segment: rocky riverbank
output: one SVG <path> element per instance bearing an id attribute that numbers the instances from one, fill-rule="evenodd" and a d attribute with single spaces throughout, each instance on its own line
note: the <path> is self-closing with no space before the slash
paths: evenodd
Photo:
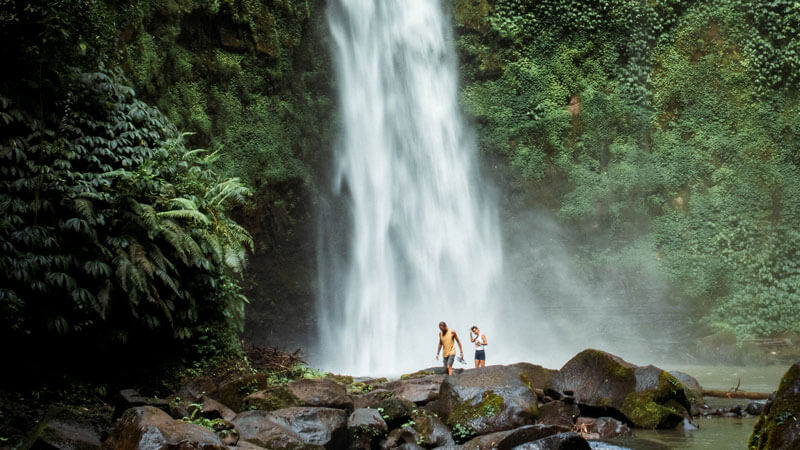
<path id="1" fill-rule="evenodd" d="M 551 449 L 589 449 L 589 441 L 610 440 L 624 446 L 624 438 L 633 436 L 638 428 L 693 427 L 692 417 L 699 415 L 761 413 L 755 404 L 738 406 L 725 411 L 712 410 L 704 405 L 701 386 L 688 374 L 668 372 L 654 366 L 635 366 L 612 354 L 590 349 L 577 354 L 558 371 L 527 363 L 461 370 L 449 378 L 438 368 L 424 370 L 395 379 L 362 379 L 308 371 L 301 379 L 291 380 L 258 370 L 226 377 L 198 376 L 186 378 L 178 390 L 167 398 L 146 397 L 131 389 L 121 391 L 109 421 L 104 422 L 86 410 L 52 407 L 21 448 L 144 449 L 238 449 L 339 448 L 362 449 L 378 448 Z M 776 407 L 784 409 L 785 400 Z"/>

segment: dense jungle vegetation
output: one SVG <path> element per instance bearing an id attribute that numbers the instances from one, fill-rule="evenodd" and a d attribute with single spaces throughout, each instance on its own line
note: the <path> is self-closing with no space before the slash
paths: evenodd
<path id="1" fill-rule="evenodd" d="M 454 7 L 462 62 L 463 104 L 475 120 L 482 152 L 500 157 L 512 181 L 506 191 L 517 197 L 515 207 L 546 205 L 565 226 L 577 231 L 579 263 L 588 278 L 613 275 L 629 286 L 637 286 L 637 277 L 652 260 L 669 287 L 666 301 L 682 312 L 696 335 L 716 333 L 734 340 L 793 335 L 800 331 L 799 193 L 800 105 L 796 88 L 800 79 L 800 4 L 793 1 L 679 1 L 457 0 Z M 632 305 L 639 300 L 635 289 L 625 301 Z"/>
<path id="2" fill-rule="evenodd" d="M 76 366 L 124 351 L 191 358 L 238 351 L 245 310 L 266 329 L 288 323 L 287 314 L 310 324 L 314 260 L 312 206 L 324 178 L 336 129 L 334 82 L 329 58 L 324 9 L 322 0 L 17 1 L 0 0 L 1 53 L 6 65 L 0 84 L 0 318 L 3 342 L 13 342 L 10 358 L 37 370 L 58 365 Z M 634 281 L 643 261 L 655 261 L 670 290 L 666 300 L 681 310 L 697 335 L 721 332 L 735 341 L 800 333 L 800 172 L 800 99 L 800 3 L 784 0 L 592 0 L 452 0 L 461 65 L 463 106 L 475 123 L 483 158 L 501 166 L 504 194 L 512 198 L 509 208 L 546 207 L 579 236 L 576 255 L 587 277 L 602 276 L 608 266 Z"/>

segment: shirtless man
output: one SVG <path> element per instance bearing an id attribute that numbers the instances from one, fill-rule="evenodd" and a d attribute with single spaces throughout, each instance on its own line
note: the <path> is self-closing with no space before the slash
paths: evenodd
<path id="1" fill-rule="evenodd" d="M 463 349 L 460 341 L 455 331 L 448 328 L 445 322 L 440 322 L 439 327 L 440 331 L 436 357 L 437 361 L 439 357 L 439 352 L 443 349 L 442 353 L 444 366 L 447 370 L 449 376 L 453 374 L 453 364 L 456 355 L 454 341 L 457 343 L 460 351 L 461 359 L 463 359 Z"/>

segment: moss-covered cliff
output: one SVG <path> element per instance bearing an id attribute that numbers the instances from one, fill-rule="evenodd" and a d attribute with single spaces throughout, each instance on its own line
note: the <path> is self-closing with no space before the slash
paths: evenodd
<path id="1" fill-rule="evenodd" d="M 800 320 L 796 307 L 800 285 L 798 260 L 800 197 L 798 192 L 800 127 L 800 100 L 796 87 L 800 71 L 798 53 L 800 11 L 792 1 L 584 1 L 454 0 L 462 73 L 464 106 L 476 125 L 481 150 L 504 185 L 506 224 L 520 211 L 532 206 L 550 209 L 567 229 L 576 231 L 572 242 L 581 271 L 601 285 L 611 281 L 625 286 L 622 303 L 658 302 L 674 311 L 698 332 L 732 330 L 741 339 L 797 333 Z M 654 277 L 664 283 L 664 290 L 652 290 Z M 536 267 L 522 268 L 528 277 L 536 278 Z"/>

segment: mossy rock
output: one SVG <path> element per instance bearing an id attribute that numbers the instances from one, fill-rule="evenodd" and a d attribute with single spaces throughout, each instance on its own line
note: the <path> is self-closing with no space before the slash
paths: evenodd
<path id="1" fill-rule="evenodd" d="M 247 396 L 244 400 L 242 406 L 243 410 L 256 410 L 271 411 L 299 405 L 298 399 L 283 386 L 276 386 L 265 390 L 258 391 Z"/>
<path id="2" fill-rule="evenodd" d="M 414 403 L 399 397 L 392 395 L 374 404 L 374 409 L 378 410 L 383 418 L 391 429 L 400 426 L 413 416 L 418 409 Z"/>
<path id="3" fill-rule="evenodd" d="M 614 355 L 594 349 L 589 349 L 581 352 L 565 364 L 552 381 L 552 388 L 562 394 L 571 391 L 575 402 L 584 410 L 599 415 L 606 415 L 620 419 L 642 428 L 671 428 L 680 423 L 687 411 L 691 408 L 684 387 L 674 376 L 663 370 L 652 365 L 642 367 L 631 364 Z"/>
<path id="4" fill-rule="evenodd" d="M 786 450 L 800 448 L 800 361 L 791 367 L 782 378 L 774 397 L 765 407 L 756 424 L 748 442 L 748 449 L 755 450 Z"/>
<path id="5" fill-rule="evenodd" d="M 244 399 L 250 395 L 260 390 L 266 389 L 269 385 L 269 377 L 263 373 L 259 373 L 234 379 L 221 384 L 211 395 L 215 399 L 236 412 L 240 412 L 245 409 L 243 403 Z"/>
<path id="6" fill-rule="evenodd" d="M 437 374 L 432 370 L 428 369 L 424 369 L 422 370 L 407 374 L 402 374 L 400 378 L 402 380 L 421 378 L 427 376 Z"/>
<path id="7" fill-rule="evenodd" d="M 522 381 L 528 367 L 512 366 L 490 366 L 476 370 L 471 370 L 448 378 L 443 382 L 438 399 L 426 408 L 440 415 L 444 420 L 462 440 L 472 434 L 480 435 L 514 428 L 533 423 L 538 414 L 537 397 L 528 383 Z"/>
<path id="8" fill-rule="evenodd" d="M 354 377 L 346 375 L 341 375 L 330 373 L 326 373 L 326 378 L 333 381 L 337 383 L 345 386 L 354 384 Z"/>
<path id="9" fill-rule="evenodd" d="M 491 391 L 486 391 L 481 394 L 481 396 L 462 403 L 456 406 L 450 413 L 446 421 L 447 425 L 452 428 L 458 425 L 475 429 L 479 427 L 476 422 L 478 422 L 495 415 L 500 411 L 504 403 L 503 398 Z"/>
<path id="10" fill-rule="evenodd" d="M 637 427 L 654 429 L 659 428 L 673 428 L 683 421 L 683 416 L 672 406 L 661 405 L 653 400 L 654 395 L 653 392 L 631 392 L 625 399 L 619 411 Z"/>

